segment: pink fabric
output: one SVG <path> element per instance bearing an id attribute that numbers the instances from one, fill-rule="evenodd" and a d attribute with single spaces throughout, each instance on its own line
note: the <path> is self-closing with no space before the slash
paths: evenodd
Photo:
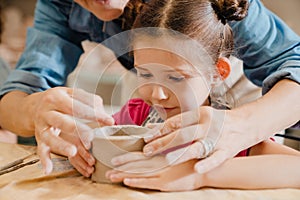
<path id="1" fill-rule="evenodd" d="M 241 157 L 248 156 L 250 148 L 245 150 L 244 150 L 238 153 L 235 157 Z"/>
<path id="2" fill-rule="evenodd" d="M 142 124 L 146 119 L 150 111 L 150 108 L 152 108 L 141 99 L 137 98 L 133 99 L 131 99 L 122 107 L 120 111 L 114 114 L 113 117 L 115 120 L 115 124 L 118 125 L 142 125 Z"/>
<path id="3" fill-rule="evenodd" d="M 114 114 L 113 117 L 115 120 L 115 124 L 118 125 L 142 125 L 142 124 L 146 119 L 150 111 L 151 107 L 147 104 L 141 99 L 139 98 L 134 98 L 136 99 L 131 99 L 122 107 L 120 111 Z M 235 156 L 237 157 L 248 156 L 248 153 L 249 149 L 247 149 L 240 152 Z M 179 148 L 175 148 L 167 151 L 163 153 L 167 153 L 172 151 L 177 149 Z M 185 146 L 189 144 L 187 144 L 182 145 Z"/>

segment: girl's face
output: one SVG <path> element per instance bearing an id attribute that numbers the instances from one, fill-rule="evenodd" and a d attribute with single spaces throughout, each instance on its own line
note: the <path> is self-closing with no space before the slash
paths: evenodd
<path id="1" fill-rule="evenodd" d="M 122 14 L 125 7 L 129 0 L 73 0 L 87 10 L 91 12 L 98 18 L 104 21 L 110 21 L 117 18 Z"/>
<path id="2" fill-rule="evenodd" d="M 202 105 L 208 105 L 209 88 L 203 76 L 190 64 L 181 57 L 169 52 L 162 50 L 149 48 L 149 49 L 134 50 L 135 67 L 138 75 L 138 85 L 139 87 L 138 92 L 146 103 L 154 107 L 162 118 L 165 119 L 186 111 L 192 110 Z"/>

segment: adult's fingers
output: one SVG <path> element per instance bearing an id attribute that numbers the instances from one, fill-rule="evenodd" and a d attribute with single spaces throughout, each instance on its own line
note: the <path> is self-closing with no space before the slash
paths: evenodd
<path id="1" fill-rule="evenodd" d="M 83 176 L 88 177 L 93 173 L 94 169 L 93 165 L 95 164 L 95 160 L 93 156 L 91 155 L 89 151 L 85 149 L 78 137 L 73 136 L 75 135 L 69 134 L 61 134 L 62 138 L 71 142 L 72 142 L 72 144 L 76 145 L 77 149 L 77 153 L 75 156 L 69 157 L 70 163 L 76 168 L 78 172 L 82 174 Z"/>
<path id="2" fill-rule="evenodd" d="M 161 130 L 161 134 L 164 135 L 168 134 L 178 129 L 198 124 L 200 120 L 200 114 L 199 109 L 201 108 L 197 108 L 197 109 L 179 114 L 168 119 L 164 122 L 164 125 Z"/>
<path id="3" fill-rule="evenodd" d="M 65 141 L 59 137 L 58 136 L 58 131 L 60 130 L 56 130 L 52 128 L 45 128 L 47 129 L 43 130 L 37 134 L 37 142 L 38 144 L 37 149 L 39 157 L 40 157 L 41 163 L 46 174 L 48 174 L 52 172 L 53 166 L 50 155 L 51 151 L 59 154 L 62 155 L 69 157 L 76 155 L 77 151 L 76 147 Z M 36 130 L 36 132 L 38 131 L 40 130 Z"/>
<path id="4" fill-rule="evenodd" d="M 159 137 L 163 136 L 161 132 L 162 127 L 163 129 L 164 123 L 150 123 L 152 124 L 147 124 L 146 127 L 151 129 L 151 131 L 147 134 L 148 135 L 144 137 L 144 141 L 147 143 L 148 143 Z"/>
<path id="5" fill-rule="evenodd" d="M 93 172 L 94 171 L 94 167 L 89 165 L 83 158 L 80 154 L 75 155 L 77 156 L 69 157 L 70 164 L 71 163 L 79 173 L 86 177 L 90 177 L 90 176 Z"/>
<path id="6" fill-rule="evenodd" d="M 89 126 L 77 119 L 72 118 L 71 116 L 67 115 L 54 111 L 50 111 L 46 113 L 43 115 L 48 115 L 42 118 L 45 120 L 36 124 L 36 128 L 38 129 L 41 127 L 47 127 L 47 126 L 59 128 L 64 134 L 71 134 L 76 137 L 78 137 L 86 148 L 88 149 L 90 148 L 91 140 L 93 139 L 93 135 L 92 130 Z"/>
<path id="7" fill-rule="evenodd" d="M 101 122 L 103 124 L 108 125 L 112 125 L 114 122 L 113 118 L 104 111 L 103 103 L 102 98 L 96 95 L 87 92 L 81 89 L 74 89 L 62 87 L 56 87 L 58 88 L 53 88 L 46 91 L 41 94 L 43 94 L 40 100 L 39 105 L 40 110 L 45 112 L 49 111 L 54 110 L 61 113 L 76 117 L 77 118 L 88 120 Z"/>
<path id="8" fill-rule="evenodd" d="M 72 90 L 68 90 L 68 92 L 74 100 L 72 105 L 73 107 L 72 111 L 73 109 L 74 116 L 85 119 L 88 119 L 97 121 L 104 125 L 112 125 L 114 124 L 114 120 L 111 115 L 107 114 L 104 109 L 103 102 L 102 98 L 100 96 L 89 93 L 81 89 L 74 89 Z"/>
<path id="9" fill-rule="evenodd" d="M 83 158 L 88 165 L 91 166 L 95 165 L 96 161 L 95 159 L 88 150 L 87 150 L 81 145 L 77 147 L 79 155 Z"/>
<path id="10" fill-rule="evenodd" d="M 148 143 L 158 138 L 164 137 L 164 136 L 169 134 L 177 130 L 187 127 L 199 124 L 201 120 L 203 121 L 206 119 L 201 119 L 206 117 L 206 116 L 210 111 L 210 109 L 206 109 L 209 107 L 199 107 L 197 109 L 179 114 L 168 119 L 162 124 L 158 125 L 149 125 L 150 128 L 155 127 L 155 128 L 159 127 L 161 129 L 158 131 L 153 131 L 152 135 L 145 138 L 145 142 Z"/>
<path id="11" fill-rule="evenodd" d="M 194 141 L 204 138 L 207 134 L 207 130 L 205 129 L 200 125 L 190 125 L 192 126 L 185 127 L 177 130 L 163 137 L 158 138 L 149 143 L 144 146 L 143 151 L 145 155 L 150 156 L 167 151 L 172 151 L 176 149 L 177 148 L 181 148 L 193 142 Z"/>
<path id="12" fill-rule="evenodd" d="M 40 132 L 35 134 L 38 135 L 37 140 L 38 144 L 43 144 L 50 148 L 49 150 L 52 152 L 69 157 L 76 155 L 77 151 L 77 148 L 73 145 L 59 137 L 58 132 L 59 130 L 56 129 L 52 127 L 50 127 L 43 130 L 41 130 L 37 129 L 36 132 Z"/>
<path id="13" fill-rule="evenodd" d="M 152 135 L 148 136 L 144 139 L 146 143 L 148 143 L 158 138 L 162 137 L 171 133 L 179 129 L 193 125 L 198 124 L 200 118 L 198 109 L 194 110 L 179 114 L 168 119 L 163 123 L 159 124 L 151 124 L 147 126 L 158 131 L 152 131 Z"/>
<path id="14" fill-rule="evenodd" d="M 186 147 L 178 149 L 178 150 L 171 152 L 166 155 L 166 160 L 167 160 L 169 165 L 177 165 L 177 164 L 185 162 L 189 160 L 203 158 L 205 151 L 203 144 L 200 142 L 195 142 L 190 145 Z"/>
<path id="15" fill-rule="evenodd" d="M 46 144 L 42 143 L 40 143 L 37 147 L 37 152 L 40 158 L 41 163 L 45 174 L 49 174 L 51 173 L 53 168 L 53 164 L 51 160 L 50 153 L 50 149 Z"/>

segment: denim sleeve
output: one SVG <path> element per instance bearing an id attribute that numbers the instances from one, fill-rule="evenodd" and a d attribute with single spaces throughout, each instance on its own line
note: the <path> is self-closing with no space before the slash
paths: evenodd
<path id="1" fill-rule="evenodd" d="M 234 33 L 235 47 L 237 55 L 244 63 L 244 67 L 245 75 L 255 84 L 263 88 L 263 94 L 267 93 L 277 82 L 283 79 L 290 79 L 300 84 L 300 37 L 295 33 L 280 19 L 273 13 L 265 8 L 259 0 L 250 0 L 250 4 L 248 16 L 243 21 L 230 23 Z"/>
<path id="2" fill-rule="evenodd" d="M 2 87 L 0 93 L 1 97 L 8 92 L 15 90 L 23 91 L 29 94 L 45 90 L 52 87 L 64 85 L 68 74 L 76 67 L 78 60 L 83 51 L 81 46 L 81 42 L 84 38 L 84 36 L 70 29 L 68 25 L 68 12 L 71 8 L 72 1 L 62 1 L 58 4 L 50 0 L 39 0 L 37 3 L 35 13 L 34 27 L 28 29 L 27 34 L 26 47 L 16 67 L 16 69 L 11 72 L 7 80 Z"/>
<path id="3" fill-rule="evenodd" d="M 2 85 L 5 80 L 6 80 L 8 75 L 10 72 L 10 68 L 6 62 L 0 57 L 0 86 Z"/>

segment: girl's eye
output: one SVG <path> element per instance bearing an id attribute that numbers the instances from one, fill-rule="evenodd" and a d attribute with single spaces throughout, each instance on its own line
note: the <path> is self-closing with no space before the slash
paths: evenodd
<path id="1" fill-rule="evenodd" d="M 168 76 L 169 79 L 176 82 L 180 82 L 180 81 L 184 80 L 185 77 L 183 76 L 178 77 L 172 76 Z"/>
<path id="2" fill-rule="evenodd" d="M 144 78 L 151 78 L 153 75 L 149 73 L 138 73 L 138 76 Z"/>

